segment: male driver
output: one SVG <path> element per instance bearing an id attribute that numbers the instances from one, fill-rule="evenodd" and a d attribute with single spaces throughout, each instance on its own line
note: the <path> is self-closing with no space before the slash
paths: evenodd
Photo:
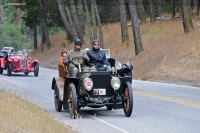
<path id="1" fill-rule="evenodd" d="M 83 57 L 85 61 L 86 60 L 89 61 L 89 59 L 85 51 L 86 50 L 83 50 L 81 49 L 82 45 L 82 43 L 80 39 L 78 37 L 76 40 L 75 38 L 74 49 L 69 51 L 66 56 L 65 59 L 69 61 L 70 61 L 75 57 Z M 70 74 L 70 76 L 75 77 L 76 72 L 75 74 L 74 70 L 77 68 L 72 64 L 73 63 L 69 64 Z"/>
<path id="2" fill-rule="evenodd" d="M 100 48 L 99 42 L 96 38 L 93 42 L 93 47 L 92 49 L 87 51 L 87 54 L 90 59 L 90 61 L 89 62 L 92 67 L 96 67 L 97 68 L 101 71 L 110 71 L 111 69 L 110 64 L 106 58 L 105 54 Z"/>

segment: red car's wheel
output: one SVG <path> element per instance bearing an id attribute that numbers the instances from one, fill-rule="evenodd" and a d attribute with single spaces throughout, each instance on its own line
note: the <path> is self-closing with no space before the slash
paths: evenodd
<path id="1" fill-rule="evenodd" d="M 7 74 L 9 76 L 11 76 L 12 72 L 12 64 L 10 63 L 8 63 Z"/>
<path id="2" fill-rule="evenodd" d="M 39 73 L 39 64 L 37 62 L 34 67 L 34 76 L 37 77 Z"/>
<path id="3" fill-rule="evenodd" d="M 0 65 L 0 74 L 2 74 L 3 73 L 3 69 Z"/>

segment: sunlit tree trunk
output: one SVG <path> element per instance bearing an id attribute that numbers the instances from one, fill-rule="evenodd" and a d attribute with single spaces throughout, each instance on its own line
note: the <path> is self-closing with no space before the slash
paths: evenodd
<path id="1" fill-rule="evenodd" d="M 131 15 L 132 29 L 134 41 L 135 50 L 135 54 L 137 55 L 141 52 L 143 51 L 143 46 L 141 36 L 140 29 L 138 21 L 137 12 L 135 2 L 135 0 L 129 0 L 129 6 Z"/>
<path id="2" fill-rule="evenodd" d="M 93 38 L 97 39 L 97 27 L 96 22 L 95 11 L 94 0 L 91 0 L 91 7 L 92 13 L 93 27 Z"/>
<path id="3" fill-rule="evenodd" d="M 190 32 L 193 28 L 194 29 L 192 21 L 191 8 L 190 0 L 182 0 L 181 4 L 182 18 L 184 30 L 185 34 L 186 33 Z"/>
<path id="4" fill-rule="evenodd" d="M 102 26 L 99 14 L 96 2 L 96 0 L 94 0 L 94 4 L 95 12 L 97 20 L 98 28 L 99 34 L 100 44 L 103 49 L 104 47 L 103 34 L 102 30 Z"/>
<path id="5" fill-rule="evenodd" d="M 85 34 L 85 25 L 84 18 L 83 5 L 82 0 L 78 0 L 77 4 L 78 12 L 78 16 L 79 20 L 82 33 Z"/>
<path id="6" fill-rule="evenodd" d="M 120 8 L 120 14 L 121 28 L 121 37 L 123 44 L 124 42 L 128 45 L 129 36 L 128 35 L 128 31 L 127 20 L 126 16 L 125 1 L 123 0 L 119 0 Z"/>
<path id="7" fill-rule="evenodd" d="M 47 25 L 47 13 L 46 9 L 47 11 L 46 6 L 46 0 L 39 0 L 40 8 L 41 8 L 42 20 L 42 24 L 43 28 L 46 41 L 48 50 L 51 46 L 51 42 L 50 42 L 48 30 Z"/>
<path id="8" fill-rule="evenodd" d="M 84 0 L 85 10 L 86 10 L 87 22 L 88 30 L 90 39 L 91 47 L 93 47 L 93 43 L 92 45 L 93 42 L 93 39 L 91 26 L 90 21 L 90 17 L 87 4 L 86 0 Z"/>
<path id="9" fill-rule="evenodd" d="M 76 10 L 74 0 L 70 0 L 70 4 L 73 17 L 73 23 L 74 21 L 76 31 L 78 38 L 80 38 L 82 42 L 84 42 L 83 35 L 81 31 L 78 19 Z"/>
<path id="10" fill-rule="evenodd" d="M 154 0 L 149 0 L 150 12 L 150 19 L 151 23 L 155 23 L 156 21 L 155 11 Z"/>
<path id="11" fill-rule="evenodd" d="M 69 23 L 66 16 L 65 10 L 65 6 L 64 1 L 60 0 L 57 0 L 58 4 L 58 6 L 60 13 L 61 17 L 63 21 L 64 26 L 65 26 L 67 37 L 69 40 L 73 40 L 76 38 L 73 36 L 74 34 L 72 33 L 75 33 L 70 30 L 71 28 L 69 25 Z M 71 36 L 72 35 L 72 38 Z"/>

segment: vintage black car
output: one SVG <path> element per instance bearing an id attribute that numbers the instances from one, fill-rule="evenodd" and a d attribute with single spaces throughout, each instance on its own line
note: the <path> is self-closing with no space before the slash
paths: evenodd
<path id="1" fill-rule="evenodd" d="M 59 72 L 59 77 L 54 77 L 52 83 L 52 88 L 54 91 L 54 96 L 55 108 L 59 113 L 62 109 L 69 109 L 70 114 L 71 118 L 76 119 L 78 116 L 78 112 L 81 107 L 86 107 L 97 108 L 101 107 L 106 106 L 107 110 L 118 109 L 123 109 L 126 117 L 130 117 L 132 113 L 133 105 L 133 92 L 131 82 L 132 84 L 132 69 L 133 69 L 132 65 L 128 63 L 122 64 L 122 66 L 120 62 L 115 62 L 115 59 L 111 58 L 108 58 L 109 63 L 110 62 L 112 69 L 111 71 L 98 71 L 98 69 L 87 67 L 83 67 L 84 62 L 83 57 L 76 57 L 69 62 L 73 63 L 76 67 L 73 71 L 76 73 L 76 77 L 69 77 L 69 70 L 67 66 L 60 66 L 60 64 L 58 68 Z M 70 64 L 69 63 L 64 64 Z"/>

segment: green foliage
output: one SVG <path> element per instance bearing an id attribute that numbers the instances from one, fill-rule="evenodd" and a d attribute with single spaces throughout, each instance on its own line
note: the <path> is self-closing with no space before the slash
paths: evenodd
<path id="1" fill-rule="evenodd" d="M 29 48 L 30 48 L 30 43 L 27 43 L 28 41 L 24 35 L 23 36 L 21 32 L 21 28 L 20 26 L 16 26 L 6 23 L 0 25 L 0 49 L 2 49 L 2 47 L 9 46 L 15 47 L 16 49 Z"/>

